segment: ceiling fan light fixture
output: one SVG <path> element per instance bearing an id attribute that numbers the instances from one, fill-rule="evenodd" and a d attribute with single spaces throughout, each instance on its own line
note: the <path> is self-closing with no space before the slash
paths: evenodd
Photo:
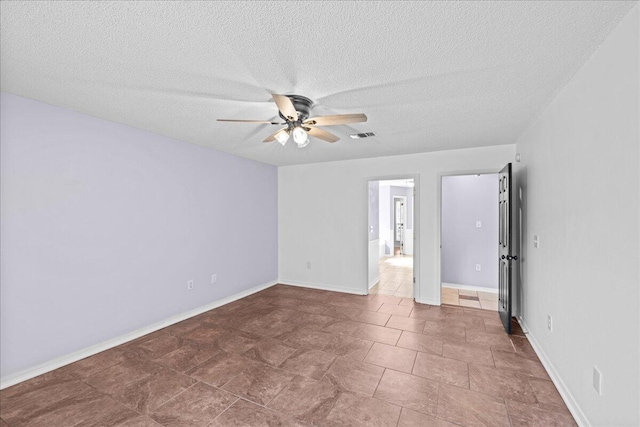
<path id="1" fill-rule="evenodd" d="M 293 138 L 295 142 L 298 146 L 299 148 L 303 148 L 309 144 L 309 141 L 307 133 L 304 129 L 298 126 L 293 129 L 292 134 Z"/>
<path id="2" fill-rule="evenodd" d="M 289 138 L 289 133 L 286 129 L 285 131 L 280 132 L 275 135 L 275 139 L 283 146 L 285 145 Z"/>
<path id="3" fill-rule="evenodd" d="M 339 137 L 332 133 L 315 126 L 331 126 L 365 122 L 368 120 L 366 115 L 362 113 L 352 114 L 342 114 L 310 117 L 310 111 L 314 103 L 308 98 L 298 95 L 289 95 L 271 94 L 273 99 L 277 106 L 279 116 L 285 123 L 279 122 L 273 120 L 216 119 L 223 122 L 254 123 L 277 125 L 286 125 L 286 127 L 278 130 L 266 137 L 262 142 L 267 143 L 277 140 L 283 147 L 291 136 L 294 141 L 299 148 L 305 148 L 309 143 L 309 135 L 330 143 L 338 141 Z M 376 135 L 372 132 L 351 135 L 352 138 L 361 138 Z"/>

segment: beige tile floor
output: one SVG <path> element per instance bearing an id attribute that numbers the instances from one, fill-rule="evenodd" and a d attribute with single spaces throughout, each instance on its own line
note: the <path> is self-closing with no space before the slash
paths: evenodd
<path id="1" fill-rule="evenodd" d="M 370 294 L 381 294 L 394 296 L 404 298 L 413 298 L 413 257 L 409 255 L 398 255 L 381 258 L 379 263 L 380 273 L 380 281 L 373 287 L 369 291 Z"/>
<path id="2" fill-rule="evenodd" d="M 442 287 L 442 303 L 444 304 L 483 309 L 487 310 L 498 311 L 498 297 L 497 293 L 464 290 L 446 287 Z"/>

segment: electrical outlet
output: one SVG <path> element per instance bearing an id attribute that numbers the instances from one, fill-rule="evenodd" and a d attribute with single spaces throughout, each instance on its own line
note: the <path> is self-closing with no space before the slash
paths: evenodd
<path id="1" fill-rule="evenodd" d="M 217 274 L 212 274 L 211 277 L 211 284 L 216 284 L 217 282 Z"/>
<path id="2" fill-rule="evenodd" d="M 480 270 L 481 272 L 481 264 L 476 264 L 475 266 L 475 270 L 479 272 Z"/>
<path id="3" fill-rule="evenodd" d="M 534 235 L 533 238 L 533 244 L 534 248 L 539 248 L 539 237 L 538 235 Z"/>
<path id="4" fill-rule="evenodd" d="M 595 365 L 593 368 L 593 386 L 599 395 L 602 395 L 602 375 L 601 373 Z"/>
<path id="5" fill-rule="evenodd" d="M 311 269 L 311 262 L 309 261 L 308 260 L 306 264 L 307 268 L 307 269 Z"/>
<path id="6" fill-rule="evenodd" d="M 187 288 L 190 292 L 191 291 L 194 289 L 194 282 L 193 280 L 189 280 L 187 283 Z"/>
<path id="7" fill-rule="evenodd" d="M 552 332 L 553 331 L 552 318 L 552 317 L 549 313 L 548 318 L 548 330 Z"/>

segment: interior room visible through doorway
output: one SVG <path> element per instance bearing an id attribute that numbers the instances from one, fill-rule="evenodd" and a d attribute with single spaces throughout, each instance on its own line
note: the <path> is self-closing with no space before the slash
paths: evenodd
<path id="1" fill-rule="evenodd" d="M 413 179 L 376 180 L 369 182 L 369 293 L 377 293 L 407 298 L 414 297 L 414 220 L 414 189 L 415 183 Z"/>

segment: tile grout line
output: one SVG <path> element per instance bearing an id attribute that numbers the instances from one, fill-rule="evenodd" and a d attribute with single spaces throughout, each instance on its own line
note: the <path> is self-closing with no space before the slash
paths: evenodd
<path id="1" fill-rule="evenodd" d="M 438 380 L 438 392 L 436 400 L 436 410 L 434 416 L 434 417 L 438 419 L 443 419 L 438 417 L 438 410 L 440 399 L 441 389 L 441 385 L 442 385 Z M 443 421 L 448 421 L 446 420 L 445 420 Z"/>
<path id="2" fill-rule="evenodd" d="M 508 403 L 506 398 L 504 398 L 504 402 L 505 408 L 507 415 L 507 419 L 509 423 L 510 427 L 513 427 L 513 421 L 512 423 L 510 412 Z"/>
<path id="3" fill-rule="evenodd" d="M 191 385 L 174 396 L 162 403 L 156 406 L 153 410 L 154 411 L 158 409 L 162 406 L 168 403 L 187 391 L 199 383 L 200 383 L 200 381 L 193 378 L 193 379 L 197 381 Z M 150 414 L 146 414 L 150 417 L 151 417 Z M 193 377 L 188 377 L 191 378 Z"/>
<path id="4" fill-rule="evenodd" d="M 232 406 L 239 400 L 242 400 L 254 405 L 261 407 L 268 411 L 272 411 L 283 415 L 288 418 L 296 418 L 285 413 L 273 408 L 267 407 L 268 403 L 270 403 L 290 384 L 293 379 L 293 377 L 269 402 L 265 404 L 261 404 L 253 401 L 243 396 L 239 395 L 235 393 L 221 388 L 222 387 L 211 386 L 223 392 L 233 395 L 237 398 L 224 412 Z M 215 417 L 214 420 L 219 417 L 222 413 Z M 310 378 L 309 376 L 304 378 Z"/>
<path id="5" fill-rule="evenodd" d="M 261 407 L 265 410 L 275 412 L 284 416 L 288 418 L 298 420 L 298 418 L 271 407 L 267 407 L 268 403 L 270 403 L 287 387 L 285 386 L 278 392 L 279 393 L 267 403 L 263 405 L 252 401 L 243 396 L 238 396 L 238 400 L 242 400 L 255 405 Z M 312 379 L 316 381 L 320 381 L 312 378 L 303 376 L 303 377 Z M 338 397 L 341 392 L 342 391 L 338 390 Z M 294 378 L 286 385 L 288 386 Z"/>
<path id="6" fill-rule="evenodd" d="M 156 422 L 149 414 L 141 412 L 136 408 L 131 407 L 117 399 L 110 394 L 108 394 L 87 383 L 82 379 L 71 377 L 76 380 L 86 385 L 102 395 L 109 398 L 114 401 L 135 412 L 142 416 L 149 418 Z M 120 363 L 112 366 L 113 367 L 121 364 L 126 362 L 130 360 L 141 361 L 150 363 L 154 364 L 154 363 L 147 360 L 135 359 L 128 359 Z M 178 395 L 173 397 L 157 406 L 154 410 L 158 408 L 174 398 Z M 179 393 L 178 394 L 181 394 L 198 383 L 196 382 Z M 127 385 L 136 381 L 134 380 L 127 383 Z M 155 364 L 157 365 L 165 368 L 164 365 Z M 175 372 L 172 368 L 167 368 Z M 177 373 L 188 376 L 186 374 Z M 105 370 L 98 372 L 99 373 Z M 193 377 L 187 376 L 190 378 Z"/>
<path id="7" fill-rule="evenodd" d="M 278 391 L 278 393 L 273 396 L 269 401 L 264 404 L 264 407 L 267 408 L 267 405 L 271 403 L 277 397 L 282 393 L 282 391 L 286 389 L 291 383 L 295 377 L 295 375 L 293 375 L 291 379 Z M 272 410 L 274 409 L 270 408 L 268 408 Z"/>
<path id="8" fill-rule="evenodd" d="M 236 396 L 236 400 L 234 401 L 226 408 L 219 414 L 215 417 L 207 424 L 204 426 L 206 427 L 210 426 L 213 422 L 223 414 L 237 402 L 240 398 Z M 222 391 L 221 388 L 220 390 Z"/>
<path id="9" fill-rule="evenodd" d="M 374 397 L 385 373 L 386 373 L 387 368 L 384 368 L 383 366 L 383 371 L 378 380 L 375 388 L 373 393 L 371 397 Z"/>
<path id="10" fill-rule="evenodd" d="M 148 415 L 141 412 L 135 408 L 132 408 L 115 398 L 110 394 L 108 394 L 87 383 L 82 379 L 74 378 L 75 379 L 79 381 L 106 397 L 107 397 L 120 404 L 127 408 L 132 410 L 143 416 L 147 416 L 148 418 Z M 126 384 L 129 384 L 133 382 L 133 381 L 130 382 Z M 113 365 L 115 366 L 119 365 L 118 363 L 117 365 Z M 120 363 L 124 363 L 124 360 L 123 362 Z"/>
<path id="11" fill-rule="evenodd" d="M 327 412 L 327 414 L 324 419 L 326 420 L 326 417 L 328 417 L 334 408 L 338 400 L 342 395 L 343 391 L 338 388 L 338 392 L 336 397 L 333 402 L 330 409 Z"/>
<path id="12" fill-rule="evenodd" d="M 415 367 L 415 363 L 417 359 L 418 350 L 412 350 L 415 351 L 415 354 L 413 358 L 413 361 L 411 369 L 409 373 L 411 375 L 413 375 L 413 372 Z"/>

